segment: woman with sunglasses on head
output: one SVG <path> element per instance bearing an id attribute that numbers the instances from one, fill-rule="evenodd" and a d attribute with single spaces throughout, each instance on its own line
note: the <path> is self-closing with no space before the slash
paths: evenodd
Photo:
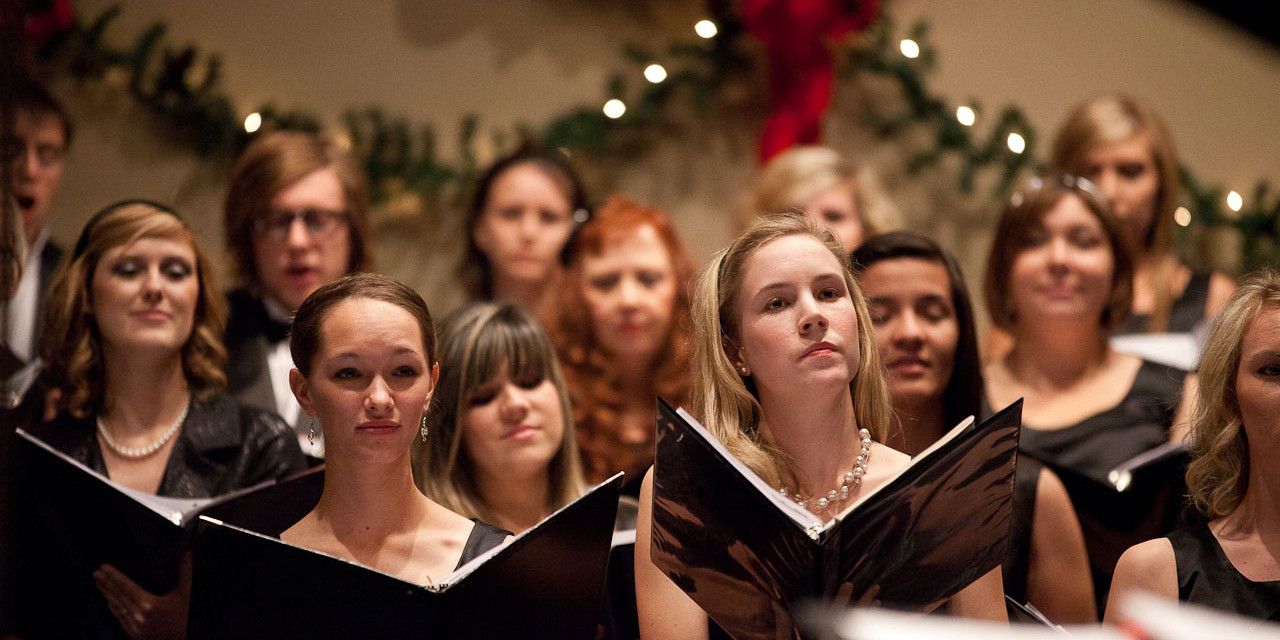
<path id="1" fill-rule="evenodd" d="M 229 293 L 230 315 L 225 337 L 228 354 L 227 373 L 230 393 L 242 402 L 276 412 L 294 427 L 304 451 L 314 457 L 323 457 L 323 440 L 314 440 L 299 419 L 298 406 L 289 389 L 288 374 L 293 365 L 287 343 L 290 318 L 305 298 L 319 287 L 346 274 L 368 269 L 371 259 L 368 241 L 369 196 L 366 177 L 347 151 L 322 135 L 299 132 L 274 132 L 257 139 L 246 148 L 233 167 L 224 213 L 224 228 L 233 266 L 245 286 Z"/>
<path id="2" fill-rule="evenodd" d="M 870 237 L 853 252 L 852 259 L 869 311 L 894 408 L 895 428 L 890 428 L 886 444 L 911 455 L 919 454 L 965 418 L 983 414 L 983 384 L 973 312 L 967 287 L 957 261 L 929 238 L 910 232 L 896 231 Z M 1019 459 L 1015 484 L 1009 560 L 1002 566 L 1005 592 L 1020 603 L 1030 602 L 1054 622 L 1081 623 L 1097 620 L 1082 533 L 1066 491 L 1058 477 L 1032 458 Z"/>
<path id="3" fill-rule="evenodd" d="M 563 365 L 574 408 L 574 421 L 588 482 L 601 482 L 620 470 L 627 474 L 626 494 L 636 495 L 640 478 L 653 461 L 655 396 L 677 405 L 686 400 L 690 383 L 688 375 L 690 286 L 695 268 L 669 218 L 661 211 L 618 197 L 610 198 L 576 233 L 570 246 L 566 286 L 561 289 L 551 332 Z"/>
<path id="4" fill-rule="evenodd" d="M 209 268 L 189 229 L 172 211 L 148 201 L 127 201 L 102 209 L 85 227 L 71 257 L 56 274 L 45 309 L 47 332 L 43 337 L 42 357 L 48 362 L 51 386 L 61 392 L 58 417 L 34 430 L 36 436 L 119 485 L 145 493 L 184 498 L 208 498 L 290 475 L 304 468 L 303 456 L 287 426 L 271 413 L 239 405 L 221 393 L 226 380 L 221 367 L 225 354 L 220 339 L 226 312 Z M 127 576 L 105 564 L 92 576 L 118 622 L 112 630 L 92 615 L 83 618 L 96 635 L 119 636 L 122 630 L 133 638 L 180 636 L 185 626 L 185 592 L 190 586 L 189 562 L 185 562 L 177 591 L 164 597 L 146 593 Z"/>
<path id="5" fill-rule="evenodd" d="M 692 409 L 707 430 L 752 471 L 822 520 L 830 519 L 901 470 L 909 457 L 884 445 L 892 409 L 866 305 L 848 267 L 848 256 L 832 234 L 797 212 L 760 219 L 703 270 L 694 298 L 695 341 Z M 636 548 L 636 591 L 642 638 L 708 638 L 707 614 L 651 560 L 654 534 L 654 480 L 652 471 L 646 475 L 641 492 Z M 992 571 L 955 595 L 949 604 L 952 614 L 1006 620 L 998 571 Z M 762 634 L 777 634 L 782 630 L 767 629 Z"/>
<path id="6" fill-rule="evenodd" d="M 440 346 L 442 373 L 427 421 L 429 437 L 414 443 L 416 481 L 425 494 L 454 511 L 520 534 L 585 492 L 567 391 L 550 339 L 528 312 L 513 304 L 475 303 L 452 313 L 443 323 Z"/>
<path id="7" fill-rule="evenodd" d="M 541 315 L 554 297 L 563 274 L 562 255 L 575 224 L 586 215 L 587 201 L 581 182 L 571 166 L 560 155 L 523 148 L 494 163 L 478 180 L 467 220 L 467 250 L 459 270 L 462 282 L 470 301 L 501 301 L 512 302 Z"/>
<path id="8" fill-rule="evenodd" d="M 1206 520 L 1128 549 L 1117 563 L 1107 621 L 1117 621 L 1116 597 L 1134 589 L 1257 618 L 1280 620 L 1280 460 L 1280 350 L 1280 273 L 1270 269 L 1247 279 L 1213 321 L 1199 371 L 1200 393 L 1191 428 L 1191 462 L 1186 476 L 1192 502 Z"/>
<path id="9" fill-rule="evenodd" d="M 412 441 L 428 436 L 426 416 L 438 378 L 435 328 L 426 305 L 415 292 L 395 280 L 375 274 L 355 274 L 318 288 L 297 310 L 290 339 L 291 352 L 297 367 L 290 372 L 291 387 L 305 413 L 328 438 L 323 492 L 315 509 L 280 535 L 283 541 L 368 566 L 414 584 L 431 584 L 506 539 L 507 532 L 464 517 L 423 495 L 414 484 L 411 456 Z"/>
<path id="10" fill-rule="evenodd" d="M 1069 114 L 1055 137 L 1050 160 L 1057 170 L 1085 177 L 1096 184 L 1122 226 L 1124 240 L 1133 257 L 1134 273 L 1132 312 L 1128 320 L 1118 327 L 1117 334 L 1173 332 L 1190 333 L 1209 321 L 1236 288 L 1234 282 L 1223 273 L 1194 272 L 1180 261 L 1174 247 L 1175 217 L 1180 183 L 1178 160 L 1170 133 L 1162 119 L 1145 101 L 1125 95 L 1106 95 L 1078 104 Z"/>
<path id="11" fill-rule="evenodd" d="M 1110 470 L 1164 443 L 1181 441 L 1186 430 L 1180 414 L 1194 388 L 1194 379 L 1181 370 L 1113 351 L 1108 342 L 1111 332 L 1124 321 L 1130 310 L 1132 265 L 1122 227 L 1087 181 L 1071 176 L 1050 176 L 1015 194 L 1000 219 L 986 273 L 986 301 L 993 323 L 1012 337 L 1012 346 L 1004 355 L 989 362 L 984 373 L 989 406 L 1000 407 L 1024 398 L 1020 453 L 1050 465 L 1066 482 L 1083 531 L 1093 579 L 1097 609 L 1101 613 L 1115 561 L 1127 546 L 1171 530 L 1181 511 L 1181 488 L 1163 480 L 1122 492 L 1098 489 L 1066 477 L 1107 478 Z"/>

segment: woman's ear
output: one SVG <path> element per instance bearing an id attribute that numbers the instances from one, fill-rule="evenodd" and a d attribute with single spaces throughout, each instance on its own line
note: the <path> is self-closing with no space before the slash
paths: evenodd
<path id="1" fill-rule="evenodd" d="M 306 379 L 297 368 L 289 370 L 289 384 L 292 392 L 305 413 L 311 416 L 315 415 L 314 406 L 309 391 L 309 385 Z"/>
<path id="2" fill-rule="evenodd" d="M 431 387 L 424 399 L 423 409 L 424 413 L 428 411 L 432 399 L 439 379 L 439 365 L 438 362 L 432 364 L 431 371 Z"/>

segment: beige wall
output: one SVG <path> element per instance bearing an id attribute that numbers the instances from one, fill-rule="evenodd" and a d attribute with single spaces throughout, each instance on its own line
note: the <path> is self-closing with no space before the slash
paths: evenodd
<path id="1" fill-rule="evenodd" d="M 118 44 L 130 43 L 152 20 L 166 21 L 169 45 L 193 44 L 223 56 L 223 85 L 243 114 L 262 102 L 305 109 L 334 120 L 347 108 L 376 104 L 390 114 L 436 124 L 442 150 L 452 154 L 457 125 L 468 111 L 477 113 L 487 128 L 507 129 L 521 121 L 537 125 L 577 105 L 603 103 L 606 78 L 625 67 L 620 51 L 626 40 L 660 47 L 671 38 L 684 36 L 702 12 L 699 0 L 328 0 L 324 3 L 271 0 L 192 1 L 130 0 L 110 36 Z M 934 86 L 955 99 L 976 97 L 992 112 L 1007 102 L 1017 102 L 1046 138 L 1072 103 L 1101 92 L 1124 90 L 1150 98 L 1167 117 L 1187 162 L 1205 177 L 1243 191 L 1261 176 L 1280 186 L 1280 54 L 1172 0 L 989 0 L 895 0 L 891 5 L 902 27 L 921 15 L 929 20 L 941 58 Z M 68 102 L 80 128 L 56 211 L 55 237 L 69 241 L 92 210 L 123 197 L 147 197 L 172 202 L 195 224 L 210 253 L 221 258 L 220 210 L 226 164 L 201 162 L 170 141 L 113 86 L 80 88 L 64 83 L 54 87 Z M 710 123 L 689 122 L 647 154 L 609 163 L 590 175 L 592 183 L 670 208 L 699 260 L 732 238 L 731 213 L 753 172 L 756 128 L 764 112 L 756 90 Z M 912 140 L 879 141 L 859 130 L 854 119 L 863 86 L 840 91 L 828 127 L 832 144 L 864 158 L 881 173 L 908 221 L 962 252 L 972 273 L 980 262 L 992 209 L 989 199 L 955 196 L 945 168 L 914 178 L 901 175 L 900 161 Z M 447 214 L 429 220 L 382 220 L 378 256 L 383 269 L 414 283 L 431 300 L 452 305 L 450 274 L 457 247 L 456 217 Z M 75 7 L 82 17 L 93 17 L 116 0 L 80 0 Z"/>

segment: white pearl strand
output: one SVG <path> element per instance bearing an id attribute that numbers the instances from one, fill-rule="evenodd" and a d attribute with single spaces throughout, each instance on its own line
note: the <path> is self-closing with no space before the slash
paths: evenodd
<path id="1" fill-rule="evenodd" d="M 152 455 L 173 438 L 189 413 L 190 404 L 188 404 L 177 419 L 159 439 L 145 446 L 137 448 L 123 446 L 116 443 L 106 428 L 101 416 L 96 417 L 97 429 L 106 445 L 114 452 L 120 456 L 129 459 L 141 459 Z"/>
<path id="2" fill-rule="evenodd" d="M 843 483 L 836 489 L 829 491 L 826 496 L 816 499 L 816 505 L 820 508 L 824 508 L 833 503 L 846 500 L 851 490 L 861 485 L 869 463 L 871 444 L 871 434 L 864 428 L 859 431 L 861 442 L 860 454 L 856 457 L 853 469 L 845 474 Z M 792 495 L 785 487 L 780 487 L 781 496 L 794 500 L 801 508 L 808 508 L 812 498 L 801 498 L 798 494 Z"/>

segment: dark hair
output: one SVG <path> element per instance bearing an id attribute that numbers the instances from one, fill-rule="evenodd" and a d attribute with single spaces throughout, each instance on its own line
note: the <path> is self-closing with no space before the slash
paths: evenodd
<path id="1" fill-rule="evenodd" d="M 73 126 L 62 104 L 48 92 L 42 84 L 28 77 L 20 77 L 9 83 L 0 98 L 8 109 L 14 112 L 23 111 L 34 114 L 57 117 L 62 130 L 64 149 L 69 149 L 73 138 Z"/>
<path id="2" fill-rule="evenodd" d="M 73 251 L 59 267 L 53 278 L 43 311 L 42 357 L 48 362 L 54 384 L 63 389 L 65 406 L 72 415 L 81 417 L 101 410 L 105 389 L 105 367 L 99 330 L 91 312 L 92 284 L 98 263 L 109 250 L 149 237 L 178 238 L 192 244 L 199 289 L 191 333 L 182 349 L 183 372 L 196 399 L 206 400 L 222 392 L 226 379 L 222 368 L 227 357 L 221 338 L 226 324 L 226 304 L 211 270 L 190 229 L 174 211 L 160 204 L 143 200 L 129 200 L 112 204 L 94 214 L 82 231 Z"/>
<path id="3" fill-rule="evenodd" d="M 387 302 L 408 311 L 414 318 L 419 326 L 427 363 L 436 363 L 436 336 L 434 324 L 426 304 L 418 294 L 406 285 L 384 275 L 373 273 L 359 273 L 347 276 L 322 286 L 307 297 L 295 314 L 290 333 L 290 352 L 296 368 L 305 376 L 309 376 L 314 357 L 320 351 L 321 325 L 329 311 L 339 303 L 348 299 L 367 299 Z"/>
<path id="4" fill-rule="evenodd" d="M 224 230 L 227 246 L 237 273 L 250 286 L 260 285 L 260 277 L 255 260 L 253 222 L 270 211 L 272 200 L 277 194 L 312 173 L 327 168 L 333 168 L 341 184 L 348 216 L 350 255 L 347 274 L 370 268 L 371 252 L 368 247 L 370 206 L 367 178 L 348 153 L 331 139 L 318 134 L 290 131 L 278 131 L 255 140 L 238 158 L 232 170 L 224 211 Z"/>
<path id="5" fill-rule="evenodd" d="M 984 284 L 987 307 L 992 323 L 1000 329 L 1011 331 L 1016 320 L 1014 311 L 1008 297 L 1010 272 L 1016 257 L 1027 248 L 1029 235 L 1061 200 L 1069 195 L 1080 198 L 1099 223 L 1113 253 L 1114 261 L 1111 292 L 1099 321 L 1103 329 L 1109 333 L 1123 324 L 1131 312 L 1133 273 L 1133 257 L 1123 235 L 1121 224 L 1088 180 L 1065 174 L 1051 174 L 1045 177 L 1032 179 L 1031 186 L 1014 194 L 1000 217 L 988 261 Z"/>
<path id="6" fill-rule="evenodd" d="M 543 151 L 531 146 L 526 146 L 496 161 L 477 180 L 468 212 L 465 228 L 467 247 L 462 263 L 459 268 L 459 276 L 471 300 L 489 300 L 493 298 L 492 270 L 487 258 L 476 243 L 473 231 L 489 203 L 493 183 L 508 170 L 526 164 L 534 166 L 550 178 L 569 200 L 570 214 L 575 221 L 581 221 L 579 216 L 589 211 L 587 198 L 581 181 L 571 165 L 560 155 Z M 567 262 L 569 244 L 567 240 L 561 255 L 561 262 Z"/>
<path id="7" fill-rule="evenodd" d="M 979 416 L 984 395 L 984 384 L 971 298 L 959 265 L 953 256 L 927 237 L 908 231 L 895 231 L 869 237 L 851 255 L 855 275 L 859 277 L 870 267 L 880 261 L 907 258 L 921 259 L 942 265 L 946 271 L 950 286 L 950 293 L 958 327 L 958 340 L 955 351 L 953 369 L 943 394 L 943 409 L 944 425 L 954 425 L 970 415 Z"/>

